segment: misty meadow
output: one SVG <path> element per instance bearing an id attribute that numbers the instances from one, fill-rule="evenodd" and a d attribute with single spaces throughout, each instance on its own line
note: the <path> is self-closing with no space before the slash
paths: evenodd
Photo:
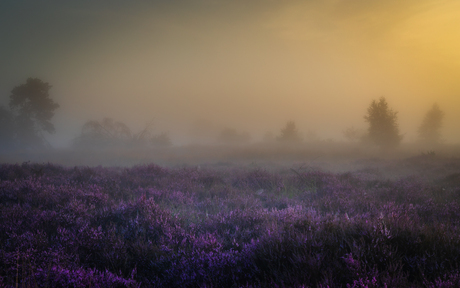
<path id="1" fill-rule="evenodd" d="M 420 123 L 417 143 L 403 143 L 397 115 L 384 97 L 372 100 L 362 118 L 369 127 L 364 131 L 351 127 L 343 131 L 346 141 L 304 139 L 294 121 L 288 121 L 276 135 L 265 135 L 263 141 L 251 142 L 249 134 L 227 127 L 216 134 L 215 143 L 174 145 L 167 133 L 154 134 L 150 125 L 135 133 L 125 123 L 108 118 L 87 121 L 68 148 L 54 148 L 45 135 L 56 132 L 52 119 L 60 104 L 54 101 L 50 92 L 52 86 L 38 78 L 27 78 L 26 82 L 14 87 L 10 92 L 9 108 L 2 108 L 0 186 L 0 285 L 7 287 L 163 287 L 457 287 L 460 283 L 460 163 L 458 146 L 442 142 L 442 131 L 445 112 L 435 103 Z"/>
<path id="2" fill-rule="evenodd" d="M 456 0 L 308 0 L 230 0 L 121 1 L 1 0 L 0 13 L 0 287 L 266 287 L 293 288 L 460 287 L 460 28 L 460 2 Z"/>

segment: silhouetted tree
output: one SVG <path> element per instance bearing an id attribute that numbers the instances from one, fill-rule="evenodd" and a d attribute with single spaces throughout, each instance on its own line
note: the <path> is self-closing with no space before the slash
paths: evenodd
<path id="1" fill-rule="evenodd" d="M 100 146 L 115 145 L 126 144 L 131 140 L 132 136 L 131 130 L 122 122 L 116 121 L 110 118 L 105 118 L 101 121 L 91 120 L 85 123 L 82 128 L 81 134 L 75 141 L 76 146 Z"/>
<path id="2" fill-rule="evenodd" d="M 80 136 L 74 140 L 74 146 L 79 147 L 95 147 L 120 146 L 128 147 L 152 145 L 155 146 L 171 146 L 171 141 L 167 133 L 162 133 L 154 136 L 151 132 L 152 123 L 150 123 L 141 131 L 139 133 L 133 134 L 128 126 L 122 122 L 114 120 L 110 118 L 105 118 L 101 121 L 93 120 L 88 121 L 83 125 Z"/>
<path id="3" fill-rule="evenodd" d="M 60 106 L 52 100 L 49 94 L 49 90 L 51 89 L 51 85 L 37 78 L 28 78 L 25 84 L 22 84 L 13 88 L 11 92 L 9 106 L 16 115 L 15 124 L 17 142 L 22 146 L 35 146 L 47 143 L 43 135 L 43 132 L 54 133 L 55 131 L 54 125 L 50 121 L 54 115 L 54 111 Z"/>
<path id="4" fill-rule="evenodd" d="M 15 144 L 15 138 L 16 132 L 15 125 L 14 116 L 11 111 L 1 106 L 0 107 L 0 149 L 4 150 L 14 148 Z"/>
<path id="5" fill-rule="evenodd" d="M 430 110 L 426 113 L 424 117 L 421 125 L 418 130 L 419 135 L 420 139 L 424 144 L 433 145 L 439 144 L 441 140 L 441 130 L 443 122 L 444 113 L 435 102 Z"/>
<path id="6" fill-rule="evenodd" d="M 402 135 L 399 134 L 399 128 L 397 122 L 397 113 L 388 107 L 388 103 L 384 97 L 381 97 L 378 101 L 374 100 L 372 102 L 368 108 L 367 113 L 364 117 L 365 121 L 369 123 L 368 134 L 367 133 L 368 140 L 382 148 L 391 148 L 399 145 L 402 139 Z"/>
<path id="7" fill-rule="evenodd" d="M 285 127 L 281 129 L 281 134 L 277 138 L 278 141 L 288 142 L 292 142 L 292 143 L 296 142 L 300 142 L 302 140 L 298 132 L 294 121 L 288 121 L 285 126 Z"/>
<path id="8" fill-rule="evenodd" d="M 164 132 L 156 135 L 152 135 L 150 139 L 150 144 L 157 147 L 167 147 L 172 146 L 172 142 L 167 132 Z"/>

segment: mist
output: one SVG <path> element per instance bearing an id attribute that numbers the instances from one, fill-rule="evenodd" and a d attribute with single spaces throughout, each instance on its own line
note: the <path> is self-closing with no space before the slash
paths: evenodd
<path id="1" fill-rule="evenodd" d="M 460 0 L 236 0 L 0 0 L 0 252 L 0 287 L 179 287 L 460 287 L 460 248 Z"/>
<path id="2" fill-rule="evenodd" d="M 69 147 L 88 120 L 101 120 L 106 117 L 123 122 L 134 131 L 140 131 L 149 123 L 153 123 L 153 133 L 167 132 L 174 145 L 213 142 L 224 128 L 231 129 L 250 136 L 251 142 L 262 141 L 267 133 L 276 136 L 288 121 L 293 121 L 305 141 L 314 135 L 317 140 L 344 141 L 343 131 L 349 127 L 366 130 L 367 126 L 363 118 L 371 101 L 383 96 L 398 114 L 399 127 L 405 143 L 417 141 L 417 130 L 427 110 L 436 102 L 445 113 L 442 135 L 444 143 L 454 144 L 460 142 L 460 51 L 460 4 L 456 1 L 388 1 L 382 2 L 329 0 L 325 1 L 193 1 L 96 1 L 61 2 L 63 1 L 7 1 L 0 3 L 0 35 L 2 42 L 0 49 L 0 104 L 7 107 L 11 89 L 33 76 L 52 84 L 51 96 L 60 106 L 52 120 L 57 133 L 45 136 L 54 147 Z"/>

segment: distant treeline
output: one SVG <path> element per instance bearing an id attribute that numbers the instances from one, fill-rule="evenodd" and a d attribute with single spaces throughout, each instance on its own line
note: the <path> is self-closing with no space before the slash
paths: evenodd
<path id="1" fill-rule="evenodd" d="M 25 83 L 12 88 L 9 98 L 9 109 L 4 107 L 0 106 L 0 150 L 7 150 L 44 148 L 51 147 L 44 135 L 55 133 L 55 128 L 51 120 L 59 106 L 51 97 L 49 93 L 51 85 L 37 78 L 28 78 Z M 149 123 L 139 132 L 134 132 L 123 122 L 109 118 L 104 118 L 100 120 L 89 120 L 83 126 L 80 133 L 72 142 L 73 148 L 112 147 L 141 147 L 158 146 L 163 147 L 173 145 L 172 140 L 167 132 L 153 133 L 153 123 Z M 401 143 L 403 137 L 399 130 L 397 112 L 390 108 L 385 98 L 381 97 L 380 99 L 371 101 L 364 118 L 368 125 L 367 130 L 360 130 L 353 127 L 346 129 L 343 133 L 344 137 L 351 142 L 364 143 L 377 146 L 383 149 L 393 149 Z M 443 124 L 444 112 L 434 103 L 431 109 L 427 111 L 418 129 L 419 141 L 429 148 L 437 147 L 442 141 L 441 129 Z M 288 121 L 276 137 L 270 133 L 266 133 L 263 140 L 267 142 L 292 143 L 300 143 L 305 140 L 299 132 L 294 121 Z M 250 142 L 251 138 L 250 134 L 229 127 L 222 129 L 216 136 L 217 143 L 234 144 L 242 144 Z"/>

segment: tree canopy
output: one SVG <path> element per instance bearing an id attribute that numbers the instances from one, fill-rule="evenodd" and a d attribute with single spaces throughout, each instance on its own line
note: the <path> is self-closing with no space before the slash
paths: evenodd
<path id="1" fill-rule="evenodd" d="M 296 142 L 300 142 L 302 139 L 299 134 L 294 121 L 288 121 L 283 129 L 281 129 L 281 133 L 279 137 L 277 137 L 277 140 L 287 142 L 292 142 L 292 143 Z"/>
<path id="2" fill-rule="evenodd" d="M 397 122 L 397 112 L 396 112 L 389 108 L 388 104 L 385 98 L 381 97 L 378 101 L 373 100 L 368 108 L 367 113 L 364 117 L 365 121 L 369 123 L 369 125 L 367 137 L 369 141 L 382 148 L 392 148 L 400 144 L 402 137 L 399 132 L 399 128 Z"/>
<path id="3" fill-rule="evenodd" d="M 10 149 L 14 147 L 15 130 L 14 115 L 7 109 L 2 106 L 0 106 L 0 148 L 3 149 Z"/>
<path id="4" fill-rule="evenodd" d="M 439 107 L 436 102 L 428 112 L 425 115 L 421 124 L 418 131 L 420 139 L 424 144 L 432 145 L 439 144 L 441 140 L 441 130 L 443 122 L 444 113 Z"/>
<path id="5" fill-rule="evenodd" d="M 74 147 L 101 148 L 112 146 L 123 147 L 135 147 L 151 145 L 154 146 L 171 146 L 172 143 L 168 133 L 164 132 L 160 134 L 152 134 L 152 123 L 147 124 L 145 128 L 138 133 L 132 133 L 131 129 L 125 124 L 122 122 L 113 120 L 112 118 L 105 118 L 100 121 L 94 120 L 87 121 L 83 126 L 81 131 L 81 135 L 74 140 Z"/>
<path id="6" fill-rule="evenodd" d="M 76 146 L 102 146 L 118 144 L 125 144 L 131 141 L 132 137 L 132 133 L 130 129 L 124 123 L 114 120 L 110 118 L 105 118 L 101 121 L 93 120 L 88 121 L 84 124 L 82 128 L 81 134 L 75 141 Z"/>
<path id="7" fill-rule="evenodd" d="M 15 121 L 16 139 L 19 145 L 24 146 L 34 146 L 38 144 L 42 144 L 45 140 L 42 132 L 54 133 L 55 129 L 51 121 L 55 111 L 60 106 L 50 98 L 49 91 L 52 86 L 48 83 L 44 82 L 37 78 L 28 78 L 24 84 L 14 87 L 11 91 L 9 106 L 15 115 Z"/>

